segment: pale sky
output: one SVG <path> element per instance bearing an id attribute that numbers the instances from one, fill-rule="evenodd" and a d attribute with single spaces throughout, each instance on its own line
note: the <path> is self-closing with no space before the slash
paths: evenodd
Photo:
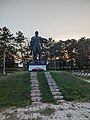
<path id="1" fill-rule="evenodd" d="M 41 33 L 39 35 L 43 37 L 47 38 L 51 37 L 56 40 L 65 40 L 75 38 L 73 39 L 78 39 L 85 36 L 86 38 L 90 38 L 90 0 L 0 0 L 0 27 L 1 27 L 5 26 L 9 28 L 14 35 L 18 30 L 22 31 L 24 33 L 25 37 L 28 37 L 29 39 L 33 36 L 35 31 L 37 30 Z"/>

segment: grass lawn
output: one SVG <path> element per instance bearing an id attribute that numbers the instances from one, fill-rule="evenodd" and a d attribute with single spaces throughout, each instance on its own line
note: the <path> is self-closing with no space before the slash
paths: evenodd
<path id="1" fill-rule="evenodd" d="M 11 75 L 7 76 L 0 76 L 0 107 L 13 106 L 22 106 L 26 105 L 31 104 L 31 99 L 30 95 L 31 87 L 30 78 L 30 74 L 27 72 L 14 72 L 16 73 L 11 73 Z"/>
<path id="2" fill-rule="evenodd" d="M 19 72 L 11 73 L 11 75 L 5 76 L 0 76 L 0 108 L 4 107 L 13 106 L 21 107 L 26 106 L 30 104 L 31 104 L 31 94 L 30 96 L 31 90 L 30 74 L 29 72 L 21 71 L 23 72 Z M 72 101 L 86 101 L 90 102 L 90 83 L 85 82 L 82 78 L 75 76 L 68 72 L 60 71 L 51 71 L 52 76 L 55 80 L 60 89 L 63 94 L 65 100 Z M 39 85 L 41 91 L 42 97 L 42 102 L 47 103 L 55 103 L 55 101 L 52 95 L 46 79 L 45 76 L 44 72 L 37 72 L 38 77 Z"/>
<path id="3" fill-rule="evenodd" d="M 77 101 L 86 101 L 90 102 L 90 84 L 82 80 L 82 78 L 80 78 L 71 74 L 72 73 L 61 71 L 55 71 L 57 72 L 53 71 L 51 73 L 53 77 L 56 81 L 62 92 L 65 100 L 69 100 L 70 101 L 74 100 Z"/>
<path id="4" fill-rule="evenodd" d="M 82 76 L 82 78 L 83 78 L 90 81 L 90 76 Z"/>
<path id="5" fill-rule="evenodd" d="M 50 90 L 49 86 L 47 82 L 47 80 L 45 76 L 44 72 L 39 72 L 37 73 L 38 77 L 39 84 L 40 86 L 39 87 L 41 91 L 42 97 L 42 102 L 49 103 L 55 103 L 55 101 Z"/>

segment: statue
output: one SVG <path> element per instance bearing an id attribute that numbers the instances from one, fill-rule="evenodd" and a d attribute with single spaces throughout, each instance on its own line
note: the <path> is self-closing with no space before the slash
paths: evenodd
<path id="1" fill-rule="evenodd" d="M 36 31 L 35 34 L 35 36 L 31 38 L 30 47 L 31 50 L 33 55 L 33 61 L 34 63 L 38 63 L 39 62 L 40 64 L 41 60 L 41 56 L 43 48 L 43 42 L 47 40 L 48 39 L 42 38 L 39 36 L 38 35 L 38 31 Z"/>

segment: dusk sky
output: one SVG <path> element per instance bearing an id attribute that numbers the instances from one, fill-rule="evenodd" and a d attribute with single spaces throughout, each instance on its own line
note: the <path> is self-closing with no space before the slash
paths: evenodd
<path id="1" fill-rule="evenodd" d="M 78 40 L 79 39 L 82 37 L 90 38 L 90 0 L 0 0 L 0 27 L 1 27 L 5 26 L 9 28 L 14 35 L 18 30 L 22 31 L 24 33 L 25 37 L 28 37 L 29 39 L 33 36 L 35 31 L 37 30 L 40 32 L 40 36 L 47 38 L 51 37 L 56 40 L 64 40 L 71 39 L 73 38 Z"/>

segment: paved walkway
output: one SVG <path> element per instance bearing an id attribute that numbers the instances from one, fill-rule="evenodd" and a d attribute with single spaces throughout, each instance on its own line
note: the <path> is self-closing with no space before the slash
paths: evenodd
<path id="1" fill-rule="evenodd" d="M 41 93 L 39 87 L 39 83 L 37 77 L 37 73 L 35 72 L 31 72 L 31 87 L 32 85 L 31 95 L 32 105 L 33 105 L 41 104 L 42 96 L 41 98 Z"/>
<path id="2" fill-rule="evenodd" d="M 31 95 L 32 105 L 42 104 L 40 103 L 42 103 L 41 100 L 42 100 L 42 96 L 39 88 L 39 82 L 37 78 L 37 72 L 31 72 L 31 87 L 32 85 Z M 51 72 L 44 72 L 48 83 L 50 89 L 53 96 L 53 97 L 57 103 L 65 102 L 64 97 L 63 97 L 61 92 L 55 81 L 52 77 L 50 73 Z"/>
<path id="3" fill-rule="evenodd" d="M 52 77 L 50 73 L 51 72 L 45 72 L 45 75 L 47 79 L 49 87 L 53 96 L 57 103 L 65 102 L 64 97 L 63 98 L 62 93 L 57 85 L 55 81 Z"/>

